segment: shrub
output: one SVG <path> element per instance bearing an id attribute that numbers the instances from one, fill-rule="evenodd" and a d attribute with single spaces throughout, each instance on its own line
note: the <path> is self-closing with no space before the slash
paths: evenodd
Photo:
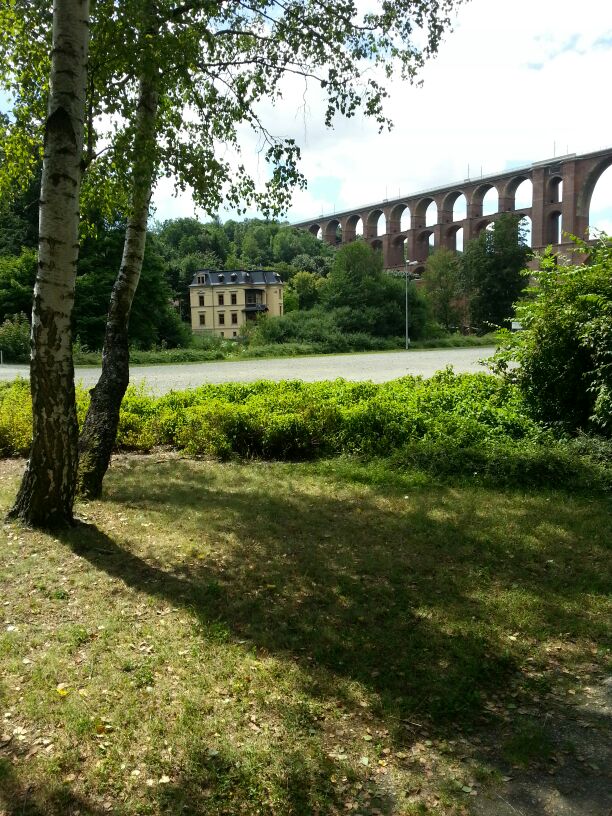
<path id="1" fill-rule="evenodd" d="M 32 434 L 32 413 L 29 381 L 20 378 L 10 383 L 0 383 L 0 456 L 26 455 L 29 450 Z"/>
<path id="2" fill-rule="evenodd" d="M 580 266 L 557 266 L 553 256 L 545 255 L 541 262 L 541 269 L 534 273 L 535 285 L 529 291 L 530 298 L 517 305 L 516 314 L 524 330 L 513 335 L 506 332 L 500 335 L 500 350 L 496 356 L 498 366 L 513 381 L 517 383 L 527 402 L 538 419 L 569 431 L 593 430 L 612 437 L 612 240 L 603 236 L 594 248 L 579 244 L 590 256 L 588 262 Z M 518 370 L 507 369 L 510 361 L 519 362 Z"/>
<path id="3" fill-rule="evenodd" d="M 156 410 L 155 401 L 146 392 L 144 386 L 129 386 L 124 397 L 121 408 L 116 443 L 119 448 L 148 451 L 159 442 L 154 435 L 150 420 L 155 414 Z"/>
<path id="4" fill-rule="evenodd" d="M 30 349 L 30 324 L 24 313 L 7 318 L 0 326 L 0 348 L 2 351 L 5 362 L 22 363 L 26 363 L 29 361 Z"/>
<path id="5" fill-rule="evenodd" d="M 326 311 L 321 306 L 306 311 L 291 312 L 280 317 L 266 317 L 260 320 L 255 330 L 250 336 L 250 344 L 245 353 L 249 356 L 256 356 L 259 349 L 264 346 L 275 354 L 282 353 L 285 346 L 289 349 L 306 349 L 302 353 L 342 353 L 352 351 L 389 350 L 403 346 L 403 338 L 376 335 L 367 330 L 361 331 L 357 329 L 364 324 L 347 307 Z"/>
<path id="6" fill-rule="evenodd" d="M 255 331 L 251 334 L 250 343 L 253 348 L 262 345 L 292 343 L 315 345 L 321 350 L 330 351 L 346 351 L 350 348 L 348 342 L 339 329 L 332 314 L 320 308 L 316 308 L 306 311 L 294 311 L 280 317 L 265 317 L 259 320 Z"/>
<path id="7" fill-rule="evenodd" d="M 583 436 L 575 440 L 556 438 L 551 430 L 545 430 L 527 413 L 523 396 L 515 385 L 487 374 L 457 375 L 448 369 L 427 380 L 409 376 L 387 383 L 335 381 L 308 383 L 299 381 L 214 384 L 153 398 L 142 388 L 129 387 L 121 409 L 117 447 L 144 451 L 159 445 L 169 445 L 193 455 L 257 457 L 271 459 L 305 459 L 342 453 L 391 458 L 392 467 L 425 469 L 442 479 L 454 476 L 483 479 L 510 485 L 547 484 L 608 488 L 612 485 L 611 442 Z M 30 441 L 31 415 L 28 383 L 18 381 L 0 387 L 0 454 L 26 453 Z M 89 398 L 86 390 L 77 390 L 77 413 L 82 424 Z"/>

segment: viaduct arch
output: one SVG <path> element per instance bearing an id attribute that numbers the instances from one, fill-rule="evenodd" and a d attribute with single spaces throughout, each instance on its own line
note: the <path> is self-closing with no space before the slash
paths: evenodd
<path id="1" fill-rule="evenodd" d="M 603 150 L 579 155 L 569 154 L 500 173 L 421 191 L 408 196 L 384 201 L 294 224 L 311 232 L 331 244 L 348 243 L 356 238 L 355 226 L 360 218 L 364 228 L 364 239 L 377 249 L 382 249 L 385 268 L 403 267 L 406 259 L 425 264 L 433 236 L 433 247 L 455 249 L 456 233 L 462 228 L 464 245 L 502 213 L 513 212 L 530 218 L 532 231 L 531 245 L 535 251 L 542 251 L 551 243 L 554 252 L 563 254 L 571 260 L 576 254 L 575 244 L 561 238 L 561 232 L 587 238 L 590 201 L 598 179 L 612 163 L 612 147 Z M 515 207 L 516 190 L 522 182 L 528 180 L 532 183 L 532 202 L 530 207 Z M 498 210 L 483 217 L 483 199 L 490 189 L 495 189 L 498 197 Z M 466 217 L 455 221 L 453 211 L 456 200 L 462 195 L 466 198 Z M 432 201 L 437 207 L 437 223 L 426 227 L 426 212 Z M 401 218 L 407 210 L 410 217 L 410 228 L 401 230 Z M 377 225 L 382 214 L 386 227 L 384 234 L 378 234 Z"/>

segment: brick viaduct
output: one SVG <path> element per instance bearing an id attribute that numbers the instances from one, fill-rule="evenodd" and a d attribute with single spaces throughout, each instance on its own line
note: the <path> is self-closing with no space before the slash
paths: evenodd
<path id="1" fill-rule="evenodd" d="M 457 232 L 462 229 L 464 246 L 503 213 L 512 212 L 529 217 L 531 221 L 531 245 L 534 250 L 542 250 L 551 243 L 554 250 L 572 257 L 574 245 L 560 237 L 565 233 L 582 237 L 587 236 L 590 201 L 596 182 L 607 167 L 612 165 L 612 147 L 604 150 L 579 155 L 570 154 L 500 173 L 445 186 L 355 209 L 293 224 L 307 230 L 333 245 L 355 241 L 359 220 L 363 228 L 363 236 L 374 248 L 382 250 L 385 268 L 401 267 L 408 260 L 424 263 L 432 246 L 457 249 Z M 532 182 L 532 205 L 527 207 L 515 207 L 516 188 L 526 179 Z M 494 188 L 498 197 L 497 212 L 483 216 L 483 200 L 488 191 Z M 454 220 L 454 205 L 462 194 L 465 198 L 466 217 Z M 437 206 L 436 224 L 426 226 L 426 213 L 432 202 Z M 402 230 L 401 223 L 409 213 L 410 227 Z M 385 232 L 379 231 L 380 217 L 384 216 Z"/>

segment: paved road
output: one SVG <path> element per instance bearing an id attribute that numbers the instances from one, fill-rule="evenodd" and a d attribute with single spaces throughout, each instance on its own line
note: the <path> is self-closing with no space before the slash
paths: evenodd
<path id="1" fill-rule="evenodd" d="M 429 376 L 451 364 L 457 373 L 485 371 L 478 361 L 491 355 L 494 347 L 468 348 L 419 350 L 376 353 L 303 357 L 151 366 L 134 366 L 131 371 L 131 383 L 145 382 L 148 388 L 157 394 L 194 387 L 206 383 L 217 383 L 237 381 L 300 379 L 306 381 L 332 380 L 341 377 L 351 380 L 369 380 L 383 382 L 409 374 Z M 76 368 L 76 380 L 88 387 L 94 385 L 99 375 L 98 368 Z M 0 380 L 10 380 L 18 376 L 28 377 L 27 366 L 0 366 Z"/>

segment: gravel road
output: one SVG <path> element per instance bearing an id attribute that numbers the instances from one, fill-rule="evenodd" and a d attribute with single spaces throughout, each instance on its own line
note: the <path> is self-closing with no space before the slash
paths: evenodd
<path id="1" fill-rule="evenodd" d="M 181 390 L 206 383 L 245 382 L 266 379 L 276 380 L 297 379 L 308 381 L 332 380 L 341 377 L 353 381 L 368 380 L 383 382 L 409 374 L 429 376 L 451 364 L 457 373 L 485 371 L 479 360 L 489 357 L 494 351 L 494 347 L 436 349 L 304 357 L 149 366 L 134 366 L 131 371 L 131 383 L 145 382 L 148 388 L 157 395 L 173 390 Z M 99 368 L 78 367 L 75 373 L 77 381 L 88 387 L 93 386 L 99 377 Z M 17 376 L 28 377 L 29 373 L 26 366 L 5 365 L 0 367 L 0 380 L 11 380 Z"/>

